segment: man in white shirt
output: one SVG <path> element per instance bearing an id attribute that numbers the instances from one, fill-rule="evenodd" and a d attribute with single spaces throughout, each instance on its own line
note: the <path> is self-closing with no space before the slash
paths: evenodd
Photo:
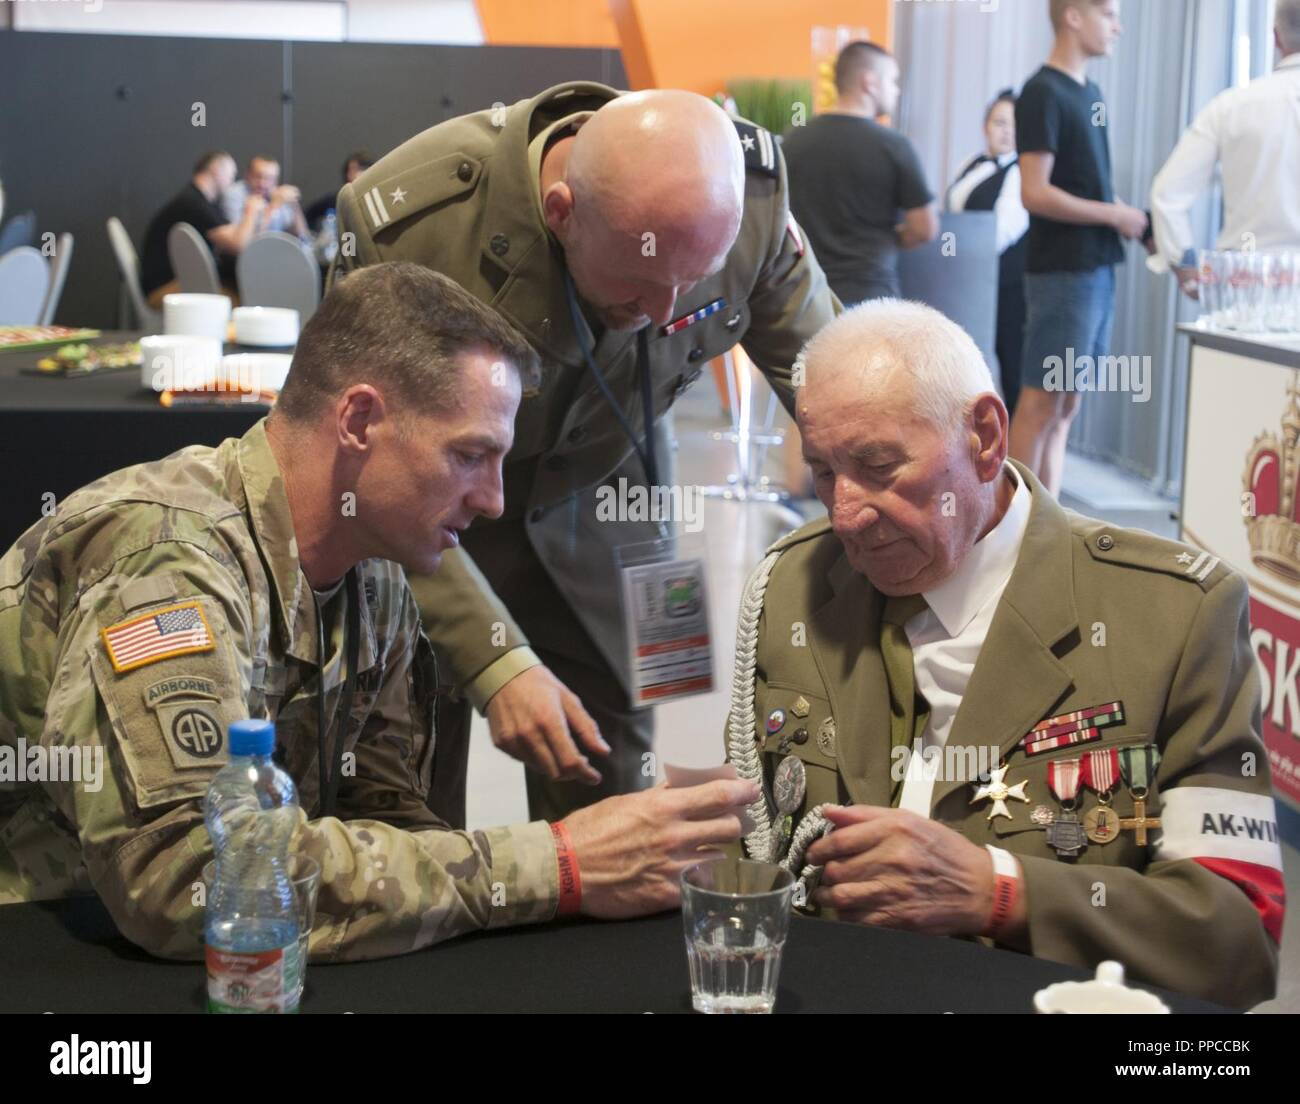
<path id="1" fill-rule="evenodd" d="M 1274 37 L 1281 59 L 1274 71 L 1244 87 L 1226 90 L 1212 99 L 1186 131 L 1153 182 L 1151 198 L 1154 231 L 1159 252 L 1178 274 L 1182 289 L 1190 294 L 1195 287 L 1195 239 L 1189 217 L 1190 208 L 1213 186 L 1216 164 L 1220 167 L 1223 189 L 1223 222 L 1217 245 L 1220 250 L 1300 249 L 1300 0 L 1277 0 Z"/>
<path id="2" fill-rule="evenodd" d="M 794 372 L 802 444 L 828 515 L 776 543 L 745 586 L 738 630 L 727 752 L 742 778 L 762 781 L 766 796 L 751 808 L 747 853 L 802 874 L 810 905 L 841 920 L 946 935 L 987 937 L 1006 947 L 1088 968 L 1114 957 L 1140 980 L 1242 1007 L 1272 996 L 1284 903 L 1276 820 L 1259 724 L 1260 690 L 1249 641 L 1246 583 L 1207 552 L 1065 512 L 1026 467 L 1007 459 L 1007 415 L 979 351 L 964 331 L 928 306 L 880 299 L 846 311 L 808 343 Z"/>

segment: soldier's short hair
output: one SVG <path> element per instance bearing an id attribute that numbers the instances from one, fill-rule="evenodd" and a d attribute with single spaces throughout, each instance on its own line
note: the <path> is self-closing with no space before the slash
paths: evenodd
<path id="1" fill-rule="evenodd" d="M 893 56 L 890 51 L 878 44 L 865 40 L 855 40 L 844 46 L 837 56 L 835 63 L 835 82 L 837 91 L 842 94 L 856 89 L 862 74 L 879 66 L 884 60 Z"/>
<path id="2" fill-rule="evenodd" d="M 389 262 L 361 268 L 338 279 L 301 332 L 288 376 L 275 406 L 278 415 L 300 423 L 320 416 L 347 388 L 363 382 L 376 386 L 397 412 L 432 413 L 457 407 L 461 368 L 458 359 L 461 354 L 486 349 L 519 374 L 525 394 L 536 389 L 541 374 L 537 355 L 515 326 L 448 277 L 411 262 Z"/>

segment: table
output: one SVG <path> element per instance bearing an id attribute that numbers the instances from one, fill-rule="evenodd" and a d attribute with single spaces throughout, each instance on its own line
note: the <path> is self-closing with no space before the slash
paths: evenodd
<path id="1" fill-rule="evenodd" d="M 626 922 L 571 921 L 471 934 L 410 955 L 373 962 L 309 966 L 302 1009 L 303 1013 L 376 1012 L 682 1012 L 691 1010 L 681 917 L 676 912 Z M 795 915 L 785 952 L 777 998 L 778 1012 L 985 1013 L 1031 1011 L 1033 992 L 1052 982 L 1088 977 L 1085 971 L 961 941 L 810 919 Z M 0 1012 L 200 1012 L 206 1004 L 202 964 L 154 961 L 119 935 L 98 898 L 84 897 L 64 901 L 0 906 Z M 1217 1005 L 1157 990 L 1174 1012 L 1223 1012 Z"/>
<path id="2" fill-rule="evenodd" d="M 57 346 L 0 353 L 0 549 L 0 555 L 39 517 L 52 492 L 55 502 L 89 482 L 122 467 L 160 458 L 190 444 L 217 445 L 227 437 L 243 435 L 269 408 L 252 402 L 229 407 L 188 406 L 169 409 L 162 407 L 154 393 L 140 387 L 139 369 L 73 378 L 42 378 L 21 373 Z M 105 332 L 98 341 L 116 343 L 139 339 L 139 332 Z"/>

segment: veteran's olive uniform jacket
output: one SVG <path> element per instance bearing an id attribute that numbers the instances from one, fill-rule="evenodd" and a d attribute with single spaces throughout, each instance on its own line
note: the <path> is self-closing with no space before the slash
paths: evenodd
<path id="1" fill-rule="evenodd" d="M 58 897 L 94 889 L 124 934 L 148 951 L 170 957 L 197 957 L 202 950 L 200 871 L 213 852 L 202 815 L 206 788 L 227 757 L 226 726 L 242 717 L 269 718 L 277 724 L 277 758 L 297 784 L 301 811 L 294 847 L 319 861 L 323 872 L 310 953 L 318 959 L 359 959 L 404 953 L 465 931 L 552 917 L 558 899 L 555 851 L 546 823 L 476 832 L 451 831 L 426 806 L 434 754 L 435 663 L 402 569 L 382 559 L 359 564 L 360 626 L 358 675 L 351 716 L 340 717 L 346 587 L 323 604 L 327 662 L 319 660 L 316 598 L 300 568 L 287 497 L 262 421 L 243 437 L 114 473 L 72 494 L 0 559 L 0 751 L 79 749 L 100 756 L 101 776 L 0 783 L 0 904 Z M 320 817 L 316 690 L 324 677 L 327 715 L 346 725 L 344 762 L 335 816 Z M 202 622 L 150 657 L 149 637 L 113 632 L 123 624 L 147 634 L 161 615 L 169 628 L 197 619 Z M 330 722 L 326 745 L 333 749 L 337 722 Z"/>
<path id="2" fill-rule="evenodd" d="M 1016 566 L 998 606 L 952 728 L 948 746 L 994 746 L 1008 766 L 1007 785 L 1025 781 L 1029 803 L 1008 802 L 1012 817 L 989 820 L 989 802 L 974 803 L 970 781 L 936 780 L 930 815 L 979 845 L 991 844 L 1015 853 L 1023 867 L 1031 948 L 1035 956 L 1087 967 L 1109 958 L 1122 962 L 1133 978 L 1239 1007 L 1273 996 L 1283 907 L 1280 858 L 1266 752 L 1260 737 L 1260 693 L 1248 639 L 1247 587 L 1241 577 L 1195 548 L 1064 512 L 1026 469 L 1015 465 L 1032 492 L 1031 514 Z M 778 541 L 758 628 L 754 731 L 767 784 L 784 753 L 800 757 L 806 766 L 807 794 L 795 819 L 819 803 L 894 804 L 888 686 L 879 646 L 883 598 L 848 561 L 824 518 Z M 1146 811 L 1164 821 L 1141 848 L 1132 829 L 1105 845 L 1091 844 L 1073 861 L 1060 860 L 1029 813 L 1037 805 L 1060 809 L 1047 784 L 1047 763 L 1103 747 L 1154 743 L 1162 754 Z M 1123 702 L 1124 723 L 1103 728 L 1096 740 L 1029 756 L 1020 741 L 1043 719 L 1116 701 Z M 769 735 L 763 720 L 777 708 L 788 717 L 801 695 L 811 707 L 797 722 L 814 737 L 777 752 L 792 723 Z M 1132 816 L 1134 802 L 1122 784 L 1112 803 L 1121 816 Z M 1097 794 L 1080 789 L 1080 817 L 1097 804 Z M 814 738 L 828 717 L 834 721 L 834 744 Z"/>
<path id="3" fill-rule="evenodd" d="M 584 363 L 566 301 L 563 253 L 542 221 L 536 167 L 529 160 L 529 141 L 552 123 L 599 107 L 619 95 L 613 88 L 585 81 L 555 86 L 530 100 L 449 120 L 410 139 L 340 191 L 337 206 L 342 246 L 332 278 L 345 270 L 385 261 L 412 260 L 449 276 L 512 321 L 540 352 L 545 373 L 540 393 L 523 399 L 517 418 L 515 442 L 504 467 L 505 514 L 499 523 L 480 518 L 466 535 L 465 550 L 447 554 L 438 574 L 412 581 L 428 632 L 455 685 L 480 707 L 508 679 L 536 662 L 524 634 L 490 587 L 493 576 L 509 574 L 513 557 L 501 541 L 477 540 L 489 527 L 520 523 L 541 562 L 623 684 L 629 684 L 625 640 L 613 548 L 660 536 L 654 523 L 596 521 L 594 489 L 603 482 L 643 485 L 645 473 Z M 792 367 L 799 350 L 840 308 L 789 213 L 784 162 L 770 133 L 742 121 L 736 122 L 747 166 L 743 223 L 722 271 L 697 285 L 677 303 L 675 318 L 724 298 L 725 308 L 669 337 L 652 327 L 648 349 L 655 416 L 662 415 L 699 375 L 708 361 L 740 342 L 790 408 Z M 635 432 L 642 428 L 634 333 L 606 331 L 595 345 L 594 358 Z"/>

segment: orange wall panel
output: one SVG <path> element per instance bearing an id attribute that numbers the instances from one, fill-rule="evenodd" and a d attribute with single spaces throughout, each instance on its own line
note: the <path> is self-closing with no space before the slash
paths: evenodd
<path id="1" fill-rule="evenodd" d="M 729 79 L 751 77 L 812 79 L 812 27 L 846 25 L 870 27 L 874 41 L 891 47 L 893 0 L 607 0 L 617 29 L 630 88 L 668 87 L 687 88 L 710 96 L 723 88 Z"/>
<path id="2" fill-rule="evenodd" d="M 606 0 L 475 0 L 486 44 L 495 45 L 568 46 L 618 48 L 619 40 Z"/>

